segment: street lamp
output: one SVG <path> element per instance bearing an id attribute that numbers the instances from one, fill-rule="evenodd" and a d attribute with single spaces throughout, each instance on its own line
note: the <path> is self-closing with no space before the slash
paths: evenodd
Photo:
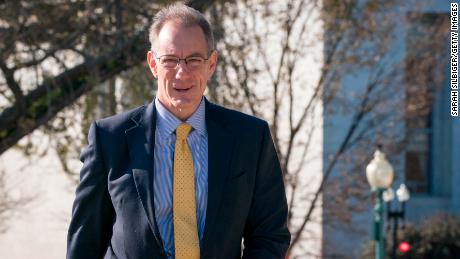
<path id="1" fill-rule="evenodd" d="M 394 172 L 392 167 L 386 158 L 385 154 L 378 150 L 374 153 L 374 157 L 371 162 L 367 165 L 366 170 L 366 176 L 369 183 L 372 189 L 372 191 L 376 193 L 376 203 L 374 207 L 374 219 L 373 230 L 374 234 L 373 238 L 377 243 L 375 251 L 375 255 L 376 259 L 384 259 L 384 234 L 383 236 L 384 228 L 383 230 L 384 224 L 383 193 L 387 188 L 391 186 L 394 178 Z"/>
<path id="2" fill-rule="evenodd" d="M 409 200 L 410 194 L 405 184 L 401 184 L 396 192 L 397 200 L 399 201 L 400 207 L 397 209 L 392 209 L 391 203 L 395 198 L 394 192 L 392 188 L 387 189 L 383 194 L 383 199 L 387 205 L 387 218 L 389 222 L 393 221 L 392 236 L 393 240 L 392 253 L 392 259 L 396 259 L 397 241 L 397 237 L 398 223 L 399 219 L 404 220 L 405 210 L 405 202 Z"/>

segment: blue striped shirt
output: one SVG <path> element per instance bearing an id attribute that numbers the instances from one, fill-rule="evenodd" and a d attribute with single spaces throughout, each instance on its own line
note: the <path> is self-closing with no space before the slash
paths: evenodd
<path id="1" fill-rule="evenodd" d="M 173 204 L 172 200 L 173 196 L 172 192 L 174 147 L 176 138 L 175 135 L 175 130 L 182 122 L 164 107 L 156 97 L 155 102 L 157 118 L 156 119 L 154 161 L 154 194 L 155 216 L 165 251 L 170 259 L 174 259 L 174 243 L 173 220 L 172 212 Z M 203 97 L 198 109 L 185 121 L 193 127 L 188 136 L 187 141 L 192 153 L 195 174 L 196 200 L 197 220 L 200 244 L 202 241 L 205 223 L 207 205 L 208 189 L 208 137 L 205 120 L 205 107 Z"/>

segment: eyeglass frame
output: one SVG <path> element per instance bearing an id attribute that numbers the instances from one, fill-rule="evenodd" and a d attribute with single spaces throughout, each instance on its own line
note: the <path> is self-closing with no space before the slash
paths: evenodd
<path id="1" fill-rule="evenodd" d="M 201 56 L 195 56 L 193 55 L 182 58 L 172 55 L 168 54 L 160 55 L 162 56 L 157 56 L 156 52 L 152 50 L 153 55 L 154 53 L 154 58 L 158 60 L 159 61 L 162 57 L 167 56 L 178 59 L 176 64 L 175 67 L 167 67 L 163 65 L 161 65 L 161 62 L 159 62 L 162 67 L 166 68 L 167 69 L 177 69 L 177 68 L 182 60 L 183 60 L 187 68 L 188 69 L 192 70 L 194 69 L 198 69 L 199 67 L 194 68 L 190 68 L 188 65 L 187 59 L 192 58 L 202 58 L 203 60 L 203 65 L 205 61 L 208 61 L 215 50 L 211 50 L 207 58 L 205 58 Z M 200 67 L 202 65 L 201 63 Z"/>

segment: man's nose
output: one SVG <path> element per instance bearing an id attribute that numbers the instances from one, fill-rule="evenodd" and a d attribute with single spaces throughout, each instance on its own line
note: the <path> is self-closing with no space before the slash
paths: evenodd
<path id="1" fill-rule="evenodd" d="M 177 63 L 176 72 L 176 77 L 181 77 L 186 76 L 188 75 L 190 71 L 189 70 L 186 63 L 185 64 L 185 60 L 180 60 L 178 64 Z"/>

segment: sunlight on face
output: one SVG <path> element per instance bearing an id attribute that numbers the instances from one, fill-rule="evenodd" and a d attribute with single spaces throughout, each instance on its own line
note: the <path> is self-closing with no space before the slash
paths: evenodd
<path id="1" fill-rule="evenodd" d="M 214 52 L 209 56 L 208 50 L 204 33 L 199 26 L 186 26 L 176 21 L 169 21 L 164 24 L 159 34 L 154 49 L 154 53 L 149 51 L 147 57 L 148 63 L 153 75 L 158 79 L 158 91 L 157 96 L 160 102 L 171 112 L 180 119 L 184 120 L 191 116 L 198 106 L 206 88 L 207 82 L 211 77 L 215 69 L 217 54 Z M 198 56 L 207 59 L 202 66 L 192 69 L 188 68 L 183 60 L 174 68 L 168 68 L 160 64 L 159 60 L 155 58 L 155 53 L 157 57 L 168 55 L 174 56 L 181 59 L 193 56 Z"/>

